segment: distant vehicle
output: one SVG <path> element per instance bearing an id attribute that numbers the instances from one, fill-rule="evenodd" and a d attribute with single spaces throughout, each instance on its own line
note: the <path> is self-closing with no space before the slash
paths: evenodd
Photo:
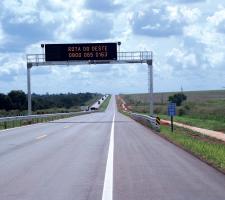
<path id="1" fill-rule="evenodd" d="M 98 108 L 97 108 L 93 106 L 93 107 L 90 108 L 90 110 L 98 110 Z"/>
<path id="2" fill-rule="evenodd" d="M 83 111 L 88 111 L 89 110 L 89 106 L 82 106 L 79 108 Z"/>
<path id="3" fill-rule="evenodd" d="M 99 104 L 102 102 L 98 101 L 98 105 Z"/>
<path id="4" fill-rule="evenodd" d="M 102 100 L 104 100 L 104 97 L 102 97 Z"/>

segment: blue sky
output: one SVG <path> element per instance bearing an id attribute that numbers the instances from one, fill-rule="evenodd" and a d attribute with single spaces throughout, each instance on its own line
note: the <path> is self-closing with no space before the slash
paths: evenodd
<path id="1" fill-rule="evenodd" d="M 122 42 L 121 51 L 136 51 L 149 50 L 154 52 L 154 88 L 155 92 L 168 91 L 179 91 L 182 85 L 184 90 L 195 90 L 222 89 L 225 85 L 225 5 L 224 0 L 142 0 L 42 0 L 0 0 L 0 92 L 5 93 L 14 89 L 21 89 L 26 91 L 26 53 L 41 53 L 40 43 L 71 43 L 94 42 Z M 36 67 L 32 69 L 32 91 L 36 93 L 84 92 L 123 93 L 147 92 L 147 65 L 106 65 L 84 66 L 54 66 Z"/>

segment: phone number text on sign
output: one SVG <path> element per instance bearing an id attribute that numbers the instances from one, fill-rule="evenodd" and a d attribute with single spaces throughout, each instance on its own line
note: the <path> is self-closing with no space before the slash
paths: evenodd
<path id="1" fill-rule="evenodd" d="M 107 50 L 107 46 L 103 45 L 104 46 L 98 45 L 96 46 L 82 46 L 84 47 L 76 46 L 68 47 L 68 52 L 69 58 L 103 58 L 101 59 L 107 58 L 108 55 Z"/>

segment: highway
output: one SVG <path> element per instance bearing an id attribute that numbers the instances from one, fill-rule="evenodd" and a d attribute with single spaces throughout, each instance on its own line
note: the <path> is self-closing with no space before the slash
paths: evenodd
<path id="1" fill-rule="evenodd" d="M 37 124 L 0 132 L 0 200 L 120 200 L 220 200 L 225 199 L 225 176 L 211 167 L 155 134 L 148 129 L 129 118 L 117 112 L 114 98 L 112 98 L 106 111 L 102 113 L 95 113 L 63 119 L 48 123 Z"/>

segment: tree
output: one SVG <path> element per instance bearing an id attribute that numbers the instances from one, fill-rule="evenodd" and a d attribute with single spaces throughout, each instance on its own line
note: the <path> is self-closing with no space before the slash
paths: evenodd
<path id="1" fill-rule="evenodd" d="M 168 101 L 174 103 L 176 103 L 177 106 L 180 106 L 181 105 L 183 101 L 187 99 L 187 96 L 182 93 L 177 93 L 171 96 L 169 96 Z"/>
<path id="2" fill-rule="evenodd" d="M 8 96 L 12 103 L 12 109 L 24 110 L 26 108 L 26 104 L 27 100 L 26 95 L 23 91 L 19 90 L 12 90 L 12 91 L 8 93 Z"/>
<path id="3" fill-rule="evenodd" d="M 5 110 L 10 110 L 12 108 L 12 104 L 9 97 L 7 95 L 0 93 L 0 109 Z"/>

